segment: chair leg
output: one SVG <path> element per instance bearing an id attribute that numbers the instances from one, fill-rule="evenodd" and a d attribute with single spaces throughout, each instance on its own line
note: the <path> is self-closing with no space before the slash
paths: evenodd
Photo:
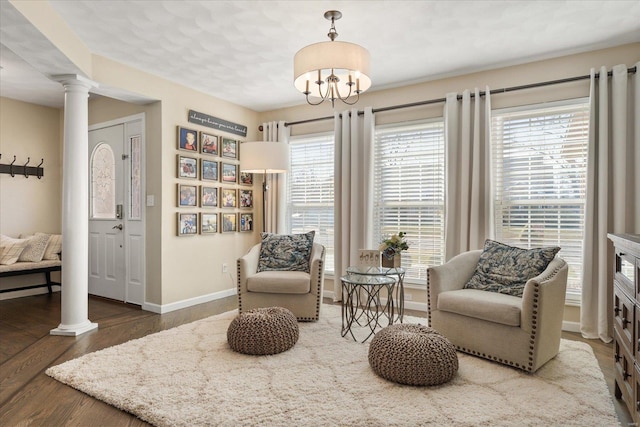
<path id="1" fill-rule="evenodd" d="M 52 287 L 51 276 L 50 271 L 46 271 L 48 272 L 45 272 L 47 286 L 48 288 L 48 293 L 51 294 L 52 294 Z"/>

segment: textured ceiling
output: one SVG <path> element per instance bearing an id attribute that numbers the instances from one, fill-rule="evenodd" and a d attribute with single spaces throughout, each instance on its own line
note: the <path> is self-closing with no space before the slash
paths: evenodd
<path id="1" fill-rule="evenodd" d="M 323 18 L 325 10 L 336 9 L 343 13 L 343 18 L 335 23 L 340 40 L 361 44 L 371 52 L 373 90 L 514 64 L 617 45 L 640 40 L 640 1 L 272 1 L 148 1 L 49 0 L 54 9 L 92 52 L 258 111 L 303 103 L 305 99 L 293 87 L 293 55 L 301 48 L 309 44 L 326 40 L 330 23 Z M 10 44 L 10 48 L 19 55 L 14 46 L 23 49 L 27 42 Z M 4 45 L 8 30 L 2 28 Z"/>

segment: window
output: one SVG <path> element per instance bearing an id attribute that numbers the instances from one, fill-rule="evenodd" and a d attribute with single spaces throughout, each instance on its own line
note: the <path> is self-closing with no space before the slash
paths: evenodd
<path id="1" fill-rule="evenodd" d="M 494 165 L 494 200 L 496 237 L 499 241 L 527 248 L 554 245 L 561 247 L 559 255 L 570 265 L 567 292 L 569 300 L 576 299 L 581 291 L 582 246 L 584 230 L 584 220 L 589 106 L 585 99 L 565 102 L 500 110 L 492 112 L 492 157 Z"/>
<path id="2" fill-rule="evenodd" d="M 91 218 L 108 219 L 116 219 L 116 208 L 115 197 L 116 193 L 115 186 L 115 165 L 114 154 L 110 146 L 105 143 L 100 143 L 94 149 L 91 156 L 90 170 L 91 176 Z"/>
<path id="3" fill-rule="evenodd" d="M 374 214 L 373 241 L 378 242 L 383 238 L 401 231 L 406 232 L 410 248 L 403 253 L 402 265 L 407 270 L 404 282 L 426 284 L 426 270 L 430 266 L 443 264 L 444 258 L 444 219 L 445 197 L 444 123 L 441 118 L 436 120 L 377 126 L 375 134 L 374 169 Z"/>
<path id="4" fill-rule="evenodd" d="M 325 272 L 332 275 L 334 271 L 334 138 L 333 133 L 292 137 L 290 141 L 291 159 L 291 167 L 288 175 L 287 226 L 291 233 L 304 233 L 312 230 L 316 230 L 315 241 L 325 246 Z"/>

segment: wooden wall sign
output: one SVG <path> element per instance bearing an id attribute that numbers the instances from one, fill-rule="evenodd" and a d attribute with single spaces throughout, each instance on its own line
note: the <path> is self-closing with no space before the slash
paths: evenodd
<path id="1" fill-rule="evenodd" d="M 188 115 L 188 120 L 190 123 L 194 123 L 205 126 L 222 131 L 245 137 L 247 134 L 247 127 L 242 125 L 231 122 L 218 118 L 199 112 L 190 109 Z"/>

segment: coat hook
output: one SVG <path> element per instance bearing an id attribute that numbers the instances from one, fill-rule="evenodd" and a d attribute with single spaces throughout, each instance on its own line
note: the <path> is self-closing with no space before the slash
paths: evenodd
<path id="1" fill-rule="evenodd" d="M 30 157 L 28 157 L 27 161 L 24 165 L 23 168 L 24 166 L 24 174 L 25 178 L 28 178 L 29 176 L 27 173 L 27 166 L 30 162 Z"/>
<path id="2" fill-rule="evenodd" d="M 38 179 L 41 179 L 42 177 L 42 171 L 41 167 L 44 161 L 44 159 L 42 158 L 40 163 L 36 168 L 36 174 Z"/>
<path id="3" fill-rule="evenodd" d="M 15 163 L 16 159 L 16 155 L 14 155 L 14 159 L 13 160 L 9 166 L 10 166 L 10 173 L 11 177 L 15 177 L 15 175 L 13 171 L 13 164 Z"/>

